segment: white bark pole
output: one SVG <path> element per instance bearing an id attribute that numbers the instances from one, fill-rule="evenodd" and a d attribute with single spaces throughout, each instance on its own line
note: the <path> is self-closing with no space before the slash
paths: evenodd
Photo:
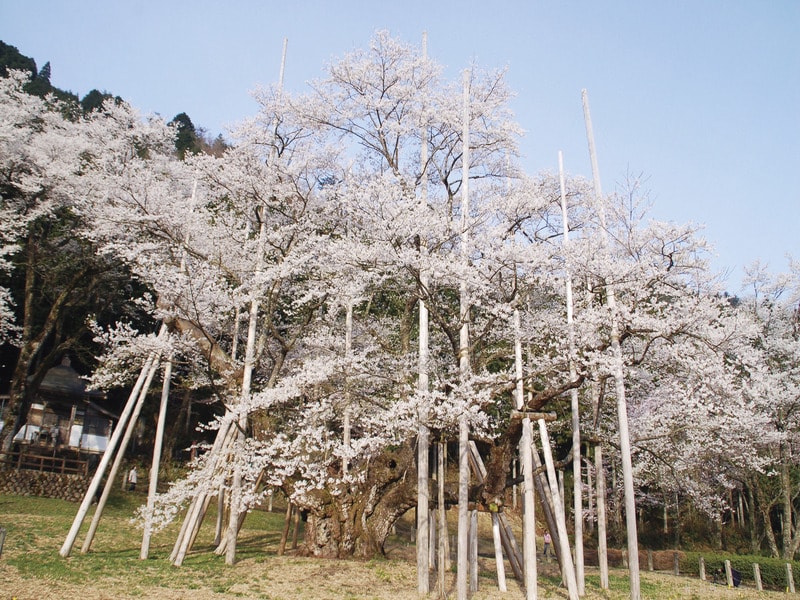
<path id="1" fill-rule="evenodd" d="M 170 359 L 165 364 L 160 405 L 150 473 L 147 506 L 147 516 L 145 521 L 140 555 L 140 559 L 144 560 L 148 558 L 152 529 L 152 511 L 155 505 L 155 498 L 157 491 L 158 478 L 165 426 L 166 413 L 170 391 L 172 367 L 172 360 Z"/>
<path id="2" fill-rule="evenodd" d="M 347 373 L 345 376 L 345 404 L 343 424 L 343 437 L 344 455 L 342 459 L 342 470 L 343 476 L 347 476 L 349 470 L 349 466 L 351 443 L 351 421 L 350 392 Z M 352 348 L 353 324 L 353 300 L 348 297 L 346 308 L 345 333 L 345 357 L 348 362 L 351 358 Z M 349 368 L 349 363 L 346 368 Z"/>
<path id="3" fill-rule="evenodd" d="M 615 292 L 615 283 L 610 280 L 607 284 L 607 301 L 611 315 L 610 332 L 612 353 L 614 360 L 614 373 L 620 443 L 620 450 L 623 472 L 628 553 L 629 557 L 629 574 L 631 593 L 631 600 L 640 600 L 640 581 L 635 498 L 630 440 L 624 380 L 623 361 L 620 340 L 619 323 Z M 607 250 L 607 237 L 605 212 L 594 141 L 587 91 L 583 89 L 582 94 L 584 112 L 598 213 L 600 219 L 602 239 Z"/>
<path id="4" fill-rule="evenodd" d="M 87 490 L 68 534 L 59 552 L 62 557 L 66 558 L 70 554 L 82 524 L 101 482 L 103 476 L 114 453 L 138 398 L 139 392 L 144 383 L 151 366 L 157 359 L 157 354 L 151 354 L 146 361 L 125 406 L 115 429 Z M 162 324 L 159 334 L 159 340 L 166 336 L 166 326 Z"/>
<path id="5" fill-rule="evenodd" d="M 506 592 L 507 588 L 502 547 L 502 541 L 500 531 L 500 523 L 497 513 L 491 513 L 493 538 L 498 584 L 498 589 L 502 592 Z"/>
<path id="6" fill-rule="evenodd" d="M 588 445 L 587 448 L 587 468 L 586 473 L 587 479 L 586 481 L 587 497 L 588 521 L 587 519 L 589 533 L 593 535 L 594 529 L 595 510 L 594 505 L 594 487 L 591 466 L 588 456 Z"/>
<path id="7" fill-rule="evenodd" d="M 170 558 L 170 560 L 175 567 L 181 565 L 200 527 L 207 505 L 206 499 L 212 490 L 199 490 L 197 494 L 193 499 L 187 512 L 181 529 L 176 539 Z M 229 450 L 230 443 L 234 434 L 233 427 L 230 421 L 226 420 L 221 423 L 212 447 L 208 452 L 209 460 L 213 462 L 208 468 L 212 475 L 221 470 L 221 457 L 224 457 Z"/>
<path id="8" fill-rule="evenodd" d="M 215 534 L 214 545 L 219 546 L 222 542 L 222 536 L 224 524 L 225 500 L 225 491 L 224 487 L 221 487 L 218 492 L 217 499 L 217 512 L 215 526 Z"/>
<path id="9" fill-rule="evenodd" d="M 584 595 L 585 591 L 584 557 L 583 546 L 583 516 L 580 422 L 578 391 L 576 387 L 570 390 L 571 403 L 572 425 L 573 465 L 573 496 L 576 575 L 579 595 Z M 576 381 L 577 375 L 574 359 L 575 343 L 572 284 L 571 272 L 567 255 L 565 285 L 566 305 L 568 332 L 569 367 L 570 381 Z M 569 245 L 569 233 L 563 160 L 563 154 L 559 150 L 558 157 L 561 205 L 562 211 L 563 239 L 563 245 L 566 255 Z"/>
<path id="10" fill-rule="evenodd" d="M 575 600 L 579 597 L 574 566 L 570 549 L 563 503 L 558 487 L 550 443 L 545 421 L 539 418 L 538 422 L 540 435 L 545 462 L 548 474 L 548 478 L 551 495 L 553 499 L 553 506 L 555 513 L 559 540 L 558 540 L 561 556 L 562 573 L 568 589 L 570 600 Z"/>
<path id="11" fill-rule="evenodd" d="M 536 600 L 538 592 L 537 574 L 535 506 L 532 458 L 532 430 L 531 419 L 525 416 L 522 423 L 522 434 L 519 446 L 520 461 L 523 474 L 523 539 L 524 585 L 527 600 Z M 515 347 L 515 373 L 516 383 L 515 392 L 516 396 L 515 403 L 517 410 L 522 410 L 524 406 L 524 393 L 520 311 L 515 308 L 514 315 Z"/>
<path id="12" fill-rule="evenodd" d="M 236 542 L 238 535 L 240 513 L 242 512 L 241 500 L 242 494 L 242 475 L 241 468 L 237 463 L 234 468 L 229 503 L 229 517 L 225 561 L 229 565 L 234 565 L 236 557 Z M 243 377 L 241 392 L 241 402 L 245 403 L 249 400 L 251 383 L 255 360 L 255 352 L 256 334 L 260 304 L 256 289 L 250 303 L 247 339 L 245 353 Z M 258 280 L 264 266 L 264 256 L 266 241 L 266 220 L 262 217 L 259 232 L 254 280 Z M 243 413 L 238 420 L 238 435 L 234 444 L 242 444 L 244 440 L 247 417 Z M 282 91 L 287 43 L 284 39 L 279 79 L 279 89 Z"/>
<path id="13" fill-rule="evenodd" d="M 432 563 L 430 557 L 432 549 L 430 545 L 431 533 L 430 518 L 429 461 L 430 434 L 427 426 L 428 412 L 428 402 L 422 402 L 418 411 L 419 424 L 418 429 L 417 532 L 417 559 L 418 593 L 427 594 L 430 588 L 429 577 Z M 421 297 L 419 307 L 418 388 L 419 393 L 427 394 L 429 387 L 428 365 L 429 357 L 429 316 L 424 297 Z M 420 163 L 422 168 L 421 185 L 421 205 L 427 207 L 426 167 L 428 158 L 427 129 L 423 127 L 421 136 Z M 429 281 L 427 270 L 421 264 L 420 271 L 420 285 L 422 289 L 422 295 L 426 294 Z M 427 33 L 423 33 L 422 50 L 422 58 L 427 60 Z M 425 238 L 421 238 L 420 250 L 421 258 L 425 259 L 427 247 Z"/>
<path id="14" fill-rule="evenodd" d="M 431 555 L 433 551 L 431 544 L 433 530 L 430 519 L 430 488 L 428 459 L 430 448 L 430 431 L 427 424 L 429 408 L 427 400 L 420 404 L 418 411 L 419 426 L 417 432 L 417 593 L 427 594 L 430 590 Z M 421 263 L 419 273 L 421 291 L 419 305 L 419 344 L 417 390 L 424 396 L 428 393 L 429 382 L 428 377 L 429 344 L 428 329 L 428 307 L 425 301 L 429 281 L 427 269 Z M 420 137 L 420 153 L 419 160 L 422 173 L 420 183 L 420 204 L 424 210 L 428 204 L 427 166 L 428 162 L 428 128 L 423 126 Z M 422 60 L 428 60 L 428 33 L 422 32 Z M 427 240 L 420 235 L 420 257 L 423 263 L 427 255 Z"/>
<path id="15" fill-rule="evenodd" d="M 429 539 L 428 546 L 429 550 L 428 557 L 429 572 L 435 568 L 436 562 L 437 535 L 436 526 L 436 511 L 430 508 L 428 521 L 429 525 Z"/>
<path id="16" fill-rule="evenodd" d="M 478 592 L 478 511 L 474 509 L 470 511 L 469 552 L 470 574 L 469 581 L 469 589 L 471 593 Z"/>
<path id="17" fill-rule="evenodd" d="M 445 451 L 446 447 L 444 442 L 439 442 L 437 450 L 437 482 L 438 504 L 438 527 L 439 531 L 438 540 L 437 572 L 438 578 L 438 592 L 440 597 L 444 598 L 446 595 L 446 572 L 449 567 L 448 545 L 448 531 L 445 504 L 445 492 L 444 488 L 445 478 Z"/>
<path id="18" fill-rule="evenodd" d="M 427 594 L 430 588 L 429 575 L 432 563 L 430 559 L 431 552 L 430 541 L 431 526 L 429 517 L 430 507 L 429 476 L 429 459 L 430 433 L 427 424 L 429 408 L 427 401 L 423 401 L 418 408 L 417 471 L 417 563 L 418 593 Z M 427 292 L 429 281 L 429 276 L 424 264 L 427 253 L 427 242 L 422 235 L 420 241 L 420 257 L 422 261 L 419 272 L 421 292 L 419 306 L 418 390 L 424 397 L 429 390 L 428 364 L 429 360 L 429 315 L 424 297 Z M 421 134 L 420 163 L 422 168 L 421 183 L 421 204 L 423 208 L 427 207 L 427 171 L 426 167 L 428 159 L 427 128 L 423 126 Z M 422 54 L 423 60 L 427 59 L 427 33 L 423 33 Z"/>
<path id="19" fill-rule="evenodd" d="M 457 592 L 457 600 L 466 600 L 468 596 L 468 578 L 469 558 L 468 554 L 469 514 L 468 508 L 469 468 L 468 456 L 469 450 L 469 427 L 466 413 L 459 415 L 459 456 L 458 527 Z M 469 241 L 469 159 L 469 104 L 470 72 L 465 70 L 463 78 L 462 149 L 461 218 L 461 253 L 462 267 L 466 268 L 468 263 Z M 462 277 L 460 287 L 460 315 L 461 323 L 459 343 L 459 361 L 461 381 L 467 383 L 470 371 L 469 346 L 469 305 L 466 279 Z"/>
<path id="20" fill-rule="evenodd" d="M 140 557 L 143 560 L 148 558 L 152 529 L 152 513 L 155 503 L 155 497 L 157 492 L 158 478 L 165 426 L 166 413 L 170 392 L 172 368 L 172 355 L 165 365 L 157 426 L 150 472 L 147 505 L 147 515 L 144 526 Z M 192 191 L 190 211 L 193 212 L 196 204 L 198 182 L 195 178 Z M 184 247 L 179 269 L 182 273 L 186 273 L 186 255 Z M 189 235 L 187 232 L 185 240 L 188 246 Z"/>
<path id="21" fill-rule="evenodd" d="M 518 487 L 515 482 L 512 486 L 512 508 L 516 510 L 517 506 L 517 497 Z M 518 473 L 518 464 L 519 462 L 517 458 L 512 459 L 512 480 L 516 481 Z"/>
<path id="22" fill-rule="evenodd" d="M 595 447 L 595 454 L 596 486 L 597 492 L 596 496 L 598 537 L 598 559 L 600 574 L 600 585 L 601 589 L 609 589 L 609 575 L 608 562 L 607 539 L 606 504 L 605 477 L 601 444 L 598 442 Z"/>
<path id="23" fill-rule="evenodd" d="M 87 553 L 91 546 L 108 498 L 113 487 L 113 483 L 122 461 L 129 442 L 135 428 L 151 383 L 158 367 L 158 362 L 154 361 L 149 370 L 144 384 L 141 390 L 132 414 L 130 418 L 112 464 L 103 492 L 99 500 L 88 531 L 81 550 L 82 553 Z"/>

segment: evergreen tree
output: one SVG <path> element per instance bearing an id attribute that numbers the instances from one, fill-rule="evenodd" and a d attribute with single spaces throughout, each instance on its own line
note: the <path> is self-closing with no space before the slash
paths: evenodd
<path id="1" fill-rule="evenodd" d="M 53 91 L 53 87 L 50 81 L 51 69 L 49 60 L 42 68 L 37 75 L 33 76 L 25 88 L 25 91 L 35 96 L 44 97 Z"/>
<path id="2" fill-rule="evenodd" d="M 107 91 L 101 92 L 96 89 L 93 89 L 81 99 L 80 104 L 84 115 L 87 115 L 92 112 L 99 110 L 105 101 L 114 98 L 117 103 L 122 103 L 122 100 L 119 96 L 115 97 Z"/>
<path id="3" fill-rule="evenodd" d="M 32 76 L 36 74 L 36 65 L 33 59 L 21 54 L 16 47 L 4 43 L 0 40 L 0 76 L 7 77 L 9 70 L 21 70 L 27 72 Z"/>
<path id="4" fill-rule="evenodd" d="M 197 132 L 190 118 L 186 113 L 182 112 L 174 117 L 170 124 L 175 126 L 177 131 L 175 142 L 175 147 L 179 158 L 183 160 L 187 153 L 196 154 L 201 151 Z"/>

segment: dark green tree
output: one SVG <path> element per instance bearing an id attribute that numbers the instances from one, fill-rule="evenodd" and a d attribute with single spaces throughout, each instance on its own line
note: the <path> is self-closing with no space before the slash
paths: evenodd
<path id="1" fill-rule="evenodd" d="M 200 142 L 196 129 L 189 116 L 184 111 L 175 116 L 170 123 L 176 126 L 177 131 L 175 145 L 178 156 L 182 161 L 188 153 L 196 154 L 201 151 Z"/>
<path id="2" fill-rule="evenodd" d="M 33 77 L 37 74 L 36 64 L 33 59 L 21 54 L 16 47 L 4 43 L 0 40 L 0 76 L 7 77 L 9 70 L 20 70 L 28 72 Z"/>
<path id="3" fill-rule="evenodd" d="M 53 87 L 50 81 L 51 69 L 50 64 L 48 61 L 38 73 L 29 82 L 26 87 L 26 91 L 31 94 L 38 96 L 43 97 L 52 92 L 53 92 Z"/>
<path id="4" fill-rule="evenodd" d="M 116 98 L 110 93 L 106 91 L 101 92 L 96 89 L 93 89 L 81 99 L 80 103 L 84 116 L 100 109 L 105 101 L 113 98 L 118 102 L 122 102 L 122 100 L 118 95 Z"/>

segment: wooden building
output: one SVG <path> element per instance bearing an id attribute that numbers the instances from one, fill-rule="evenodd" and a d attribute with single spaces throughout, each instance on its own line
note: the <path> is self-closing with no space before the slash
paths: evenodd
<path id="1" fill-rule="evenodd" d="M 103 392 L 86 390 L 86 383 L 70 365 L 69 357 L 65 357 L 61 364 L 52 368 L 47 372 L 27 413 L 25 422 L 14 435 L 15 450 L 19 452 L 19 467 L 35 468 L 47 462 L 43 457 L 50 457 L 63 464 L 63 460 L 93 463 L 92 457 L 104 453 L 118 416 L 101 406 L 106 396 Z"/>

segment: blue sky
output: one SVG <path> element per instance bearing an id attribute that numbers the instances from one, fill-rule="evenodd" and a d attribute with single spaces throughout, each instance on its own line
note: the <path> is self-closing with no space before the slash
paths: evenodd
<path id="1" fill-rule="evenodd" d="M 604 192 L 611 192 L 627 173 L 645 175 L 656 219 L 704 224 L 704 236 L 715 246 L 714 269 L 731 271 L 727 289 L 738 293 L 744 265 L 759 258 L 775 272 L 787 270 L 787 252 L 800 260 L 800 34 L 800 0 L 631 0 L 427 1 L 381 2 L 293 0 L 192 1 L 0 0 L 0 39 L 35 59 L 39 67 L 50 60 L 53 84 L 82 96 L 94 88 L 120 95 L 144 112 L 156 112 L 168 119 L 185 111 L 197 126 L 215 134 L 256 110 L 248 91 L 277 80 L 283 38 L 288 38 L 286 88 L 302 92 L 307 81 L 321 76 L 324 65 L 351 50 L 366 46 L 376 29 L 385 29 L 407 42 L 418 44 L 427 30 L 429 56 L 444 65 L 453 79 L 473 61 L 483 68 L 508 68 L 508 85 L 517 92 L 512 109 L 527 134 L 522 144 L 523 164 L 529 172 L 556 169 L 558 150 L 562 150 L 569 173 L 591 176 L 581 105 L 581 89 L 588 89 Z"/>

